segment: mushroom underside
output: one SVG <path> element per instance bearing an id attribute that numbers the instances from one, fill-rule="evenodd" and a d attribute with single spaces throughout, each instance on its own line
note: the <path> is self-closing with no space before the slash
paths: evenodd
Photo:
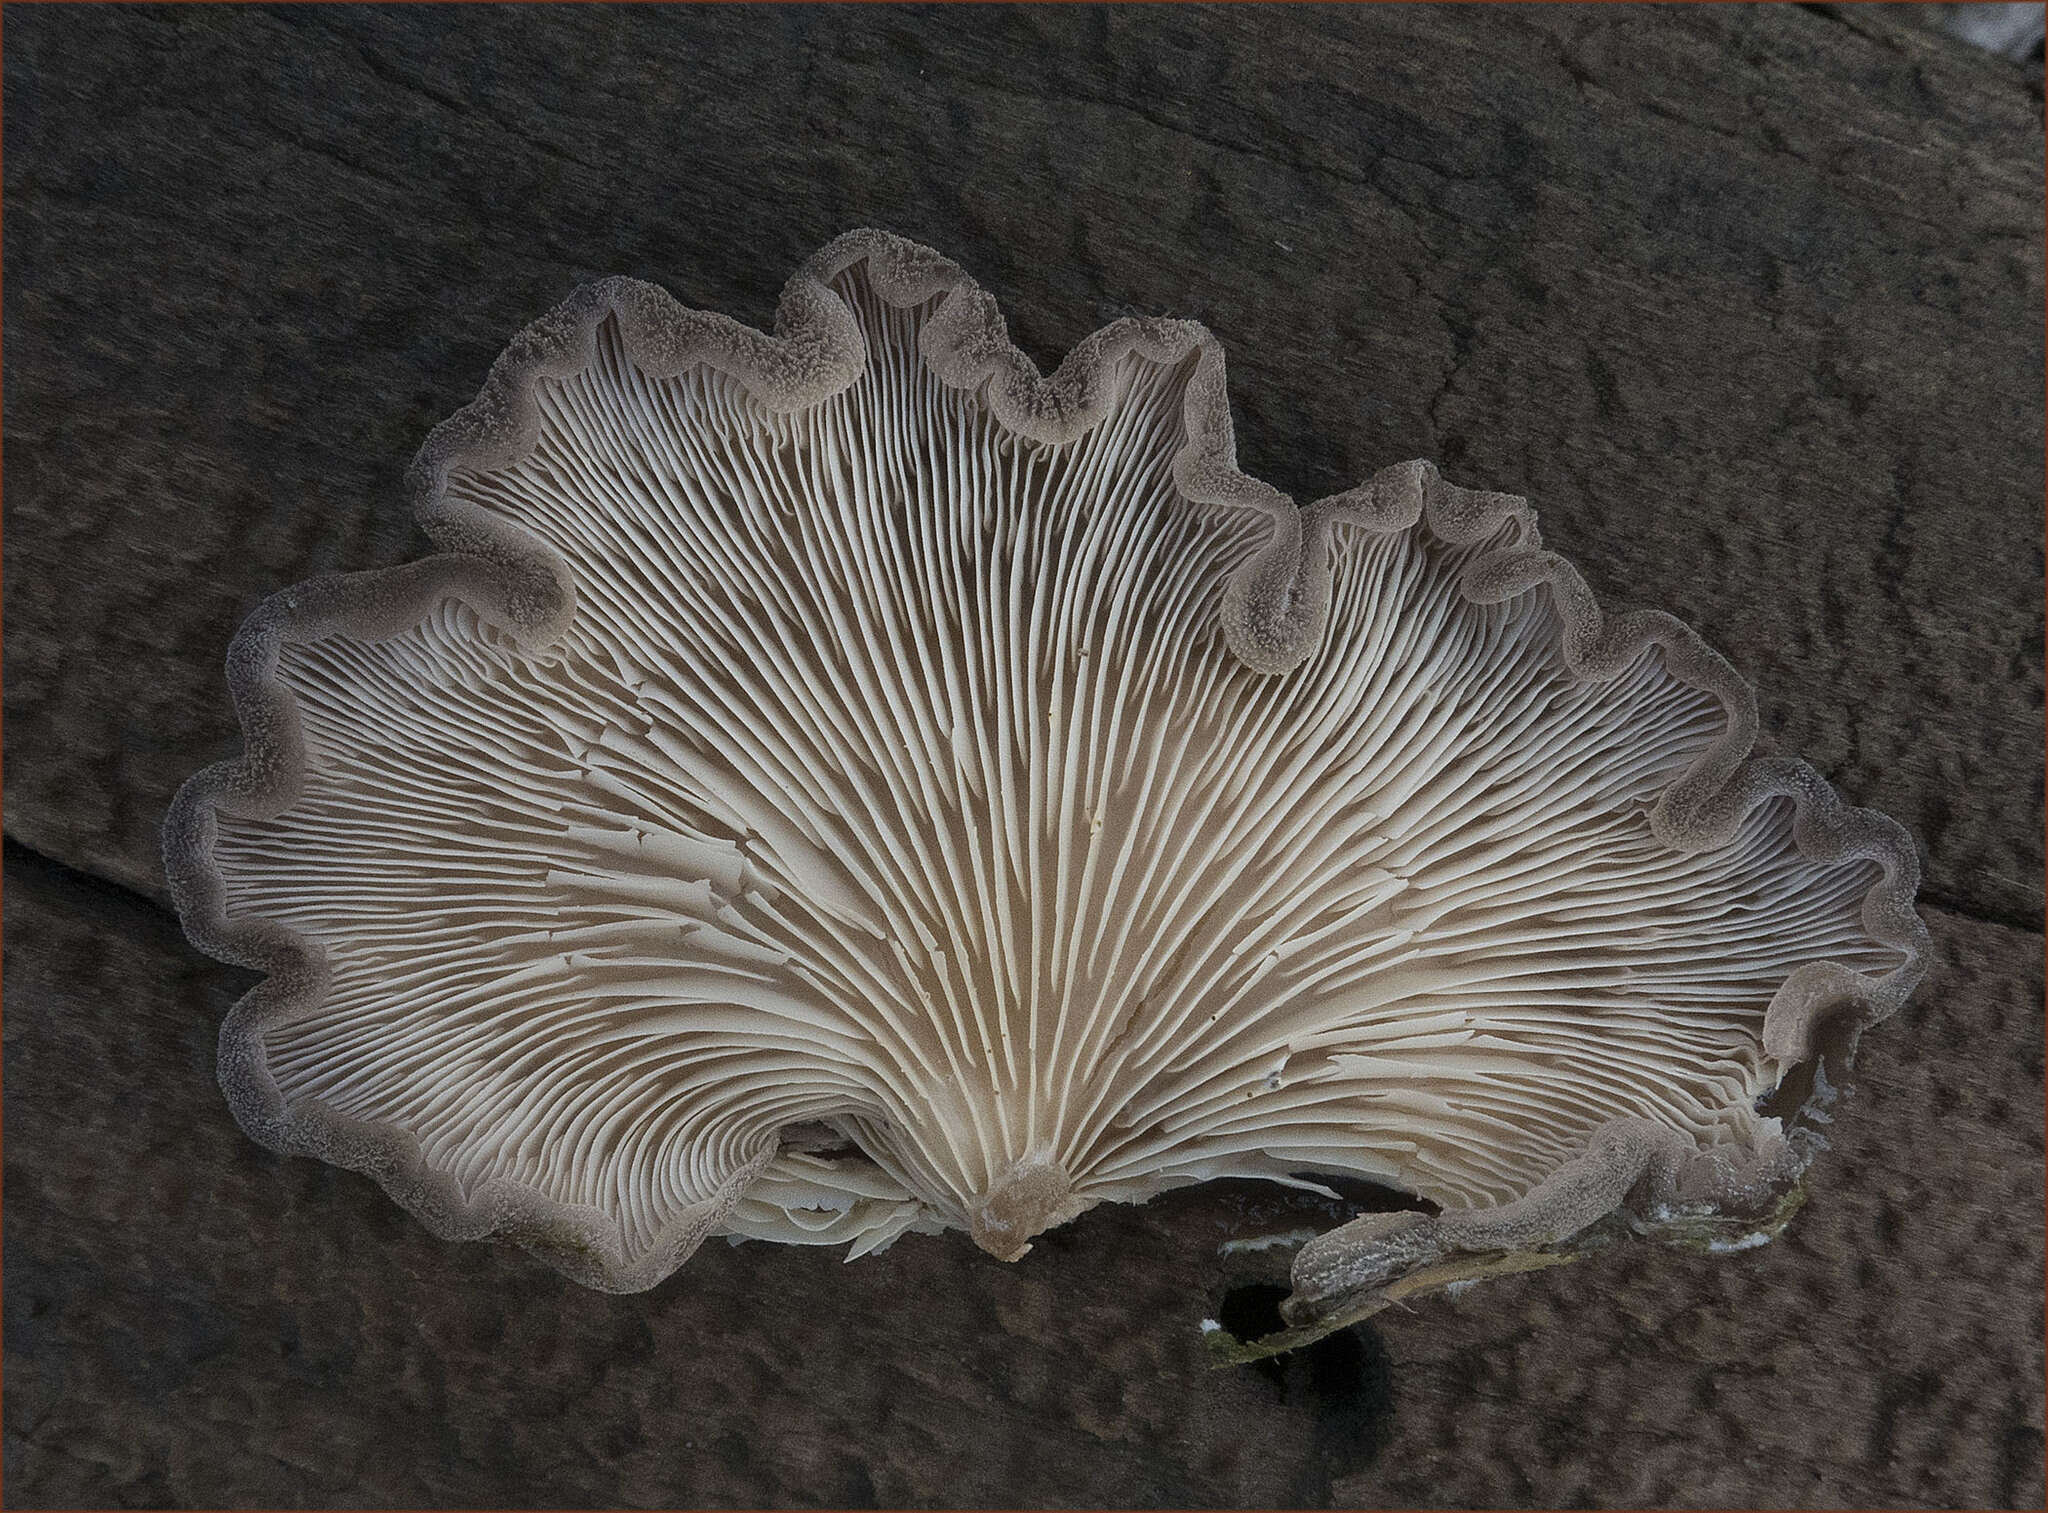
<path id="1" fill-rule="evenodd" d="M 1809 1019 L 1837 1000 L 1868 1020 L 1911 987 L 1910 850 L 1873 818 L 1828 822 L 1790 778 L 1687 835 L 1665 802 L 1693 773 L 1736 770 L 1728 689 L 1688 676 L 1690 651 L 1651 637 L 1590 667 L 1573 598 L 1550 579 L 1511 593 L 1484 588 L 1541 549 L 1526 505 L 1450 490 L 1424 468 L 1383 475 L 1378 502 L 1413 491 L 1411 514 L 1200 501 L 1187 459 L 1229 450 L 1213 340 L 1170 322 L 1099 350 L 1068 435 L 1034 439 L 1004 415 L 1005 369 L 963 383 L 959 310 L 979 292 L 924 270 L 892 281 L 878 254 L 813 279 L 857 331 L 863 360 L 844 384 L 796 403 L 738 362 L 656 360 L 644 296 L 585 311 L 581 342 L 528 365 L 508 442 L 440 458 L 433 519 L 462 522 L 469 554 L 336 615 L 281 608 L 262 642 L 284 776 L 222 778 L 189 804 L 170 856 L 207 941 L 298 963 L 305 986 L 246 1007 L 223 1063 L 238 1115 L 268 1141 L 374 1169 L 428 1217 L 517 1211 L 514 1234 L 597 1285 L 651 1285 L 708 1234 L 878 1249 L 906 1232 L 959 1228 L 1005 1259 L 1085 1208 L 1218 1177 L 1362 1176 L 1439 1206 L 1305 1249 L 1296 1293 L 1310 1312 L 1452 1255 L 1545 1247 L 1617 1210 L 1778 1202 L 1804 1158 L 1764 1099 L 1817 1048 L 1786 1029 L 1789 982 Z M 1252 602 L 1298 659 L 1282 672 L 1250 665 L 1226 632 L 1227 605 L 1293 531 L 1284 591 Z M 543 563 L 562 602 L 542 634 L 468 583 L 511 560 Z"/>

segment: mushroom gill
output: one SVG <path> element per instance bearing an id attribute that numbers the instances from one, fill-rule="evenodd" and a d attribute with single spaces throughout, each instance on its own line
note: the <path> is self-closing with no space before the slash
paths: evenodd
<path id="1" fill-rule="evenodd" d="M 223 1028 L 220 1074 L 236 1118 L 263 1143 L 366 1171 L 445 1236 L 509 1236 L 594 1287 L 651 1287 L 711 1234 L 877 1249 L 907 1230 L 961 1229 L 1006 1260 L 1083 1209 L 1217 1177 L 1362 1176 L 1444 1210 L 1359 1221 L 1309 1245 L 1296 1268 L 1296 1316 L 1310 1318 L 1449 1254 L 1550 1246 L 1625 1205 L 1640 1220 L 1769 1210 L 1811 1154 L 1801 1122 L 1859 1031 L 1910 992 L 1925 957 L 1911 841 L 1883 816 L 1846 808 L 1803 763 L 1754 756 L 1754 701 L 1730 667 L 1667 615 L 1604 616 L 1519 498 L 1457 489 L 1417 462 L 1305 509 L 1236 471 L 1220 348 L 1191 322 L 1124 319 L 1086 340 L 1048 380 L 1011 346 L 991 299 L 936 253 L 876 232 L 851 232 L 791 279 L 770 337 L 619 278 L 586 287 L 514 341 L 475 402 L 432 434 L 409 477 L 419 517 L 445 553 L 393 570 L 313 580 L 259 607 L 228 657 L 247 752 L 188 782 L 166 824 L 167 874 L 194 942 L 268 974 Z"/>

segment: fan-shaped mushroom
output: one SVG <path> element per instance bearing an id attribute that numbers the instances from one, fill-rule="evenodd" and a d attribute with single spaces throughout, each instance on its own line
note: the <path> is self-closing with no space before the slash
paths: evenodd
<path id="1" fill-rule="evenodd" d="M 419 517 L 446 554 L 394 570 L 314 580 L 263 604 L 228 659 L 247 754 L 193 778 L 167 820 L 167 868 L 188 932 L 202 948 L 269 973 L 225 1025 L 219 1068 L 234 1113 L 255 1139 L 368 1172 L 443 1235 L 506 1234 L 595 1287 L 650 1287 L 711 1233 L 877 1248 L 906 1230 L 960 1227 L 1001 1258 L 1090 1206 L 1220 1176 L 1360 1175 L 1430 1199 L 1443 1213 L 1369 1218 L 1309 1244 L 1297 1266 L 1296 1318 L 1321 1319 L 1446 1256 L 1550 1247 L 1626 1203 L 1641 1223 L 1767 1214 L 1804 1162 L 1799 1071 L 1901 1001 L 1923 969 L 1912 844 L 1888 819 L 1845 807 L 1804 764 L 1758 757 L 1747 686 L 1682 624 L 1656 613 L 1605 618 L 1518 498 L 1458 490 L 1415 463 L 1304 509 L 1235 469 L 1220 348 L 1190 322 L 1124 319 L 1086 340 L 1048 380 L 1009 344 L 993 301 L 941 256 L 876 232 L 838 239 L 790 280 L 772 338 L 620 278 L 586 287 L 514 341 L 475 402 L 432 434 L 410 477 Z"/>

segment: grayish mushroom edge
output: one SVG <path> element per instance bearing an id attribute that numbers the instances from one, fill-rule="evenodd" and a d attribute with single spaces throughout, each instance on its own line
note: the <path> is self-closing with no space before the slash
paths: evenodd
<path id="1" fill-rule="evenodd" d="M 841 1115 L 814 1099 L 786 1120 L 705 1137 L 717 1151 L 630 1225 L 601 1203 L 566 1199 L 504 1163 L 452 1167 L 406 1126 L 286 1089 L 268 1039 L 320 1014 L 335 976 L 332 947 L 267 911 L 242 907 L 220 859 L 224 834 L 275 823 L 300 801 L 321 754 L 284 661 L 333 648 L 387 644 L 458 608 L 504 666 L 544 654 L 572 630 L 584 592 L 564 549 L 481 502 L 480 489 L 535 457 L 555 390 L 624 357 L 617 384 L 694 384 L 783 426 L 823 411 L 869 376 L 878 332 L 901 311 L 916 350 L 887 352 L 902 384 L 935 382 L 990 415 L 1003 457 L 1074 447 L 1116 420 L 1136 386 L 1169 384 L 1178 409 L 1169 478 L 1183 506 L 1246 534 L 1206 611 L 1236 663 L 1233 698 L 1304 675 L 1355 601 L 1336 569 L 1379 543 L 1408 543 L 1454 577 L 1457 604 L 1555 617 L 1555 675 L 1588 688 L 1650 674 L 1712 702 L 1720 725 L 1641 811 L 1657 843 L 1689 858 L 1730 846 L 1768 805 L 1789 806 L 1789 836 L 1806 864 L 1876 871 L 1859 900 L 1860 929 L 1884 970 L 1805 959 L 1770 993 L 1752 1063 L 1779 1069 L 1748 1137 L 1705 1142 L 1672 1122 L 1631 1112 L 1602 1120 L 1506 1196 L 1429 1213 L 1369 1214 L 1306 1243 L 1295 1258 L 1287 1331 L 1269 1342 L 1216 1341 L 1229 1360 L 1294 1346 L 1417 1290 L 1548 1264 L 1627 1233 L 1727 1248 L 1773 1232 L 1789 1217 L 1860 1033 L 1903 1004 L 1923 975 L 1930 946 L 1913 904 L 1919 868 L 1910 836 L 1887 816 L 1850 806 L 1804 761 L 1759 753 L 1755 695 L 1735 670 L 1675 617 L 1651 611 L 1606 616 L 1573 566 L 1546 549 L 1524 499 L 1457 488 L 1422 461 L 1387 468 L 1356 489 L 1302 506 L 1237 469 L 1221 347 L 1198 323 L 1123 318 L 1085 339 L 1047 378 L 1011 342 L 993 299 L 941 254 L 890 234 L 864 229 L 834 239 L 787 282 L 772 335 L 681 305 L 657 286 L 618 277 L 585 286 L 512 340 L 474 401 L 432 432 L 407 476 L 413 509 L 440 555 L 391 569 L 317 578 L 270 597 L 239 629 L 226 661 L 244 752 L 191 778 L 164 821 L 165 872 L 187 936 L 204 952 L 265 974 L 223 1024 L 218 1075 L 235 1118 L 255 1141 L 367 1174 L 441 1237 L 517 1242 L 584 1285 L 622 1292 L 655 1286 L 712 1234 L 744 1234 L 747 1194 L 766 1178 L 828 1191 L 829 1200 L 792 1198 L 759 1224 L 839 1216 L 896 1208 L 870 1249 L 909 1229 L 967 1228 L 994 1255 L 1021 1256 L 1031 1235 L 1100 1201 L 1133 1201 L 1211 1174 L 1313 1177 L 1296 1136 L 1262 1155 L 1252 1135 L 1213 1136 L 1202 1155 L 1161 1154 L 1156 1181 L 1127 1164 L 1095 1185 L 1052 1136 L 993 1136 L 950 1185 L 931 1176 L 910 1142 L 878 1153 L 909 1115 L 896 1093 L 861 1094 Z M 733 885 L 704 906 L 730 908 L 762 875 L 761 849 L 739 834 Z M 862 1148 L 841 1170 L 817 1152 L 834 1143 Z"/>

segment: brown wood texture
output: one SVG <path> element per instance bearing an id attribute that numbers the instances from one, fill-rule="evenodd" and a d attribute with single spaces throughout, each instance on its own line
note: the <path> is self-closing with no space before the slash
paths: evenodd
<path id="1" fill-rule="evenodd" d="M 2042 130 L 2025 71 L 1874 13 L 1809 7 L 11 8 L 5 22 L 5 1497 L 11 1505 L 1315 1504 L 2038 1505 L 2042 1497 Z M 1258 1263 L 1218 1255 L 1224 1237 L 1329 1216 L 1240 1189 L 1093 1213 L 1006 1268 L 955 1236 L 914 1238 L 848 1267 L 833 1252 L 715 1244 L 651 1294 L 588 1294 L 515 1250 L 437 1243 L 360 1177 L 267 1154 L 237 1133 L 211 1081 L 214 1027 L 249 979 L 186 948 L 163 904 L 156 826 L 179 781 L 235 745 L 220 657 L 240 617 L 276 587 L 420 554 L 398 481 L 428 427 L 470 398 L 506 337 L 587 278 L 627 272 L 759 325 L 797 262 L 842 229 L 880 224 L 947 251 L 999 297 L 1017 341 L 1047 365 L 1094 327 L 1131 310 L 1201 318 L 1229 349 L 1242 464 L 1305 500 L 1417 455 L 1466 485 L 1523 492 L 1606 603 L 1677 612 L 1756 682 L 1770 737 L 1920 837 L 1939 961 L 1917 1000 L 1872 1036 L 1807 1209 L 1777 1244 L 1720 1258 L 1635 1247 L 1392 1314 L 1275 1370 L 1208 1371 L 1197 1326 Z"/>

